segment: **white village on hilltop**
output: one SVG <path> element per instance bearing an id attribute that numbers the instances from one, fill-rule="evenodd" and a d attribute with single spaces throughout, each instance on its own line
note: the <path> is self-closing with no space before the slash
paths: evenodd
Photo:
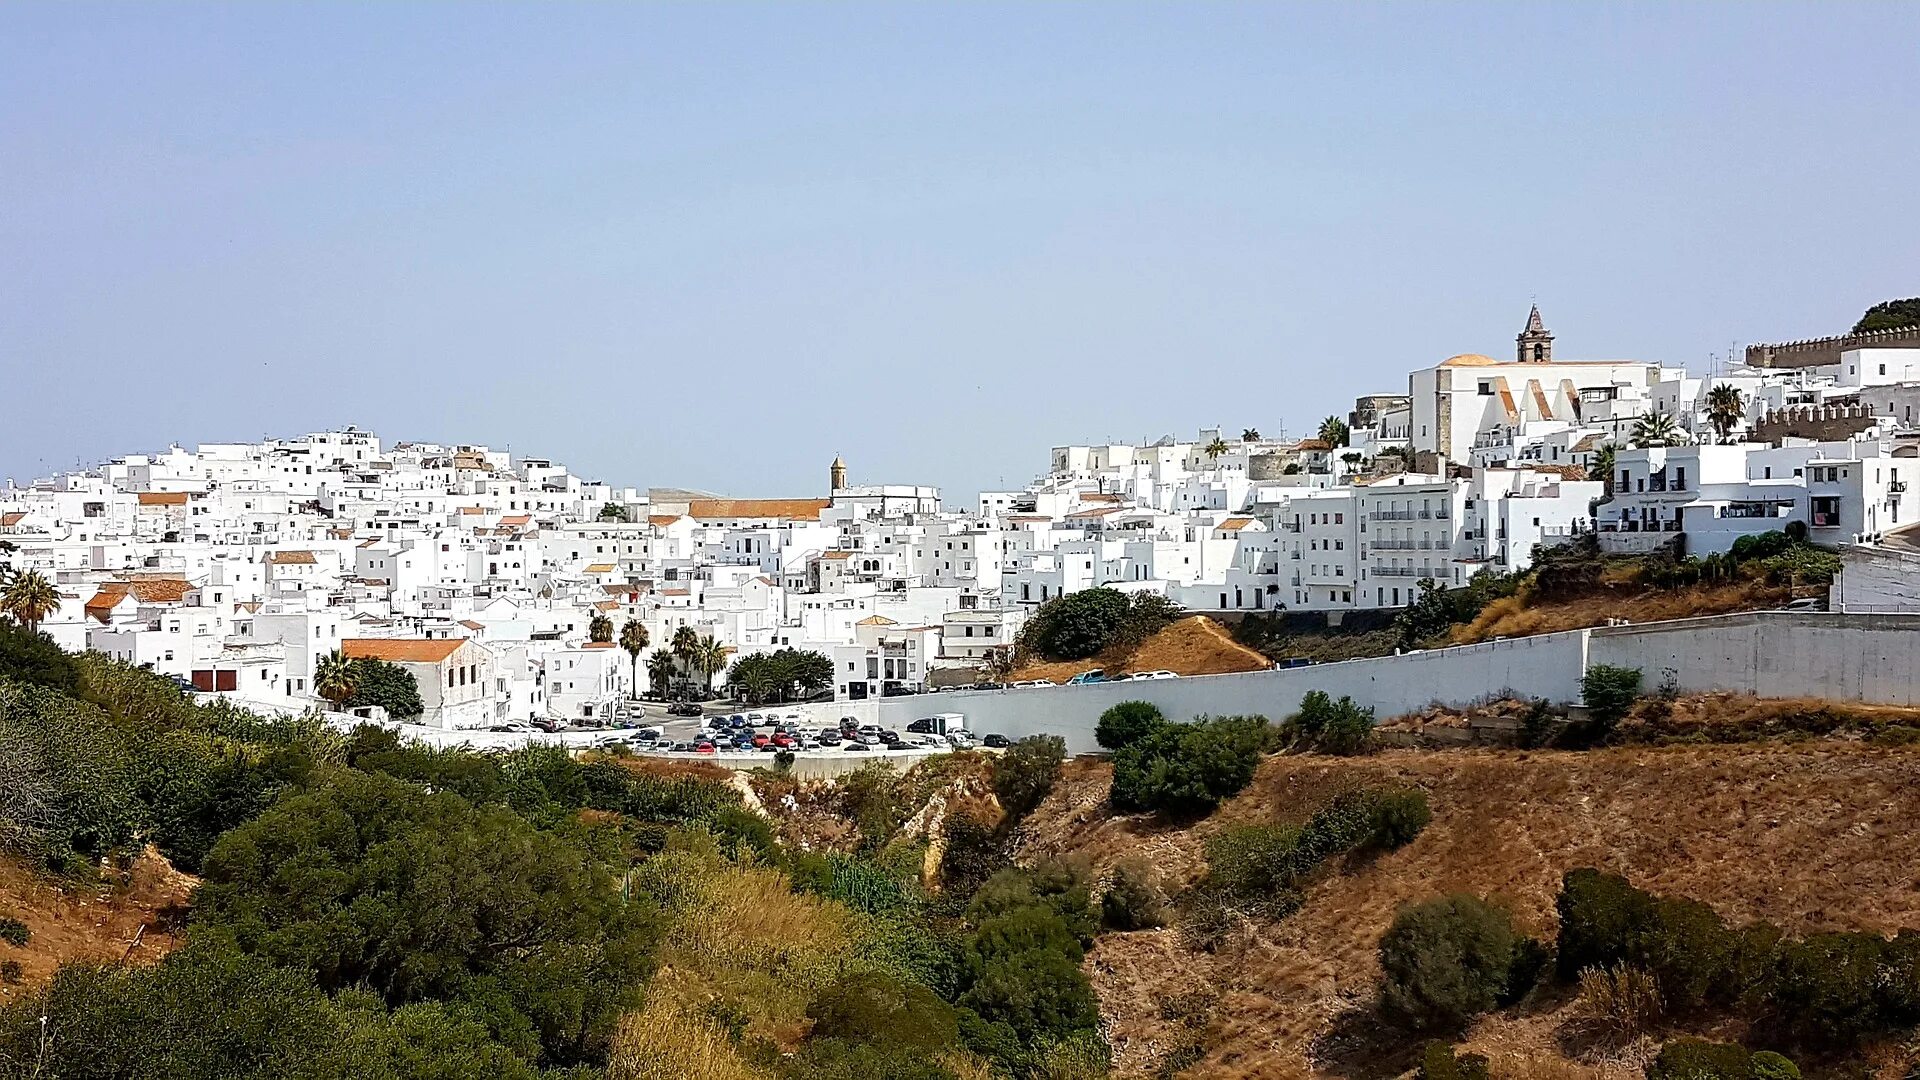
<path id="1" fill-rule="evenodd" d="M 1903 530 L 1914 522 L 1920 327 L 1748 348 L 1745 363 L 1709 377 L 1648 361 L 1565 358 L 1535 308 L 1508 359 L 1461 354 L 1411 373 L 1404 393 L 1368 395 L 1306 439 L 1219 430 L 1128 444 L 1058 446 L 1036 481 L 959 506 L 928 486 L 855 483 L 856 468 L 834 459 L 817 491 L 754 499 L 583 480 L 559 462 L 472 446 L 389 441 L 355 428 L 259 442 L 173 447 L 0 490 L 0 562 L 51 583 L 59 603 L 37 623 L 66 650 L 97 650 L 257 709 L 304 710 L 319 704 L 316 672 L 331 654 L 395 662 L 418 681 L 427 726 L 456 729 L 608 719 L 637 692 L 720 678 L 742 658 L 783 649 L 817 652 L 833 662 L 814 690 L 841 702 L 904 695 L 980 678 L 1039 604 L 1093 586 L 1155 592 L 1198 614 L 1399 609 L 1426 589 L 1526 567 L 1536 551 L 1592 531 L 1604 551 L 1646 552 L 1677 540 L 1694 556 L 1727 551 L 1740 536 L 1803 525 L 1808 539 L 1844 552 L 1835 610 L 1920 611 Z"/>

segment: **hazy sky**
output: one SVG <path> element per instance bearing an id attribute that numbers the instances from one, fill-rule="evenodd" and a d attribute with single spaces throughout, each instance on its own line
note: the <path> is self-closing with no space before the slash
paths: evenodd
<path id="1" fill-rule="evenodd" d="M 1920 293 L 1914 193 L 1920 158 L 1920 5 L 1138 5 L 425 5 L 0 5 L 0 456 L 0 474 L 24 478 L 126 452 L 359 423 L 389 438 L 477 441 L 557 458 L 595 479 L 760 495 L 817 493 L 837 451 L 857 482 L 940 483 L 951 502 L 1039 471 L 1052 444 L 1222 428 L 1303 431 L 1362 392 L 1404 391 L 1406 371 L 1467 350 L 1505 357 L 1535 295 L 1565 357 L 1636 357 L 1704 368 L 1732 343 L 1842 331 L 1871 302 Z"/>

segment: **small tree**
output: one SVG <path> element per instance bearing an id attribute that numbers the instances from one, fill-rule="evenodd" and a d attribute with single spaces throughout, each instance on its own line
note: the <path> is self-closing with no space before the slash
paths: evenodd
<path id="1" fill-rule="evenodd" d="M 1116 752 L 1110 798 L 1119 810 L 1163 810 L 1178 814 L 1203 814 L 1211 811 L 1220 801 L 1241 791 L 1251 780 L 1261 756 L 1271 744 L 1273 733 L 1264 716 L 1198 718 L 1187 724 L 1167 724 Z"/>
<path id="2" fill-rule="evenodd" d="M 1024 816 L 1038 806 L 1052 790 L 1066 756 L 1064 739 L 1055 735 L 1037 735 L 1021 739 L 1006 750 L 996 761 L 993 776 L 994 791 L 1010 818 L 1016 819 Z"/>
<path id="3" fill-rule="evenodd" d="M 1545 951 L 1514 931 L 1508 912 L 1470 895 L 1458 894 L 1412 906 L 1400 912 L 1380 942 L 1379 953 L 1384 976 L 1381 1004 L 1386 1011 L 1421 1029 L 1455 1028 L 1506 1001 L 1517 999 L 1530 985 Z"/>
<path id="4" fill-rule="evenodd" d="M 588 631 L 589 641 L 595 643 L 608 643 L 612 641 L 614 629 L 612 621 L 605 613 L 596 612 L 590 619 Z"/>
<path id="5" fill-rule="evenodd" d="M 343 703 L 348 708 L 379 706 L 385 709 L 392 720 L 409 720 L 419 717 L 425 709 L 415 677 L 400 665 L 377 659 L 355 660 L 355 680 L 353 690 Z"/>
<path id="6" fill-rule="evenodd" d="M 629 513 L 624 505 L 615 503 L 609 503 L 600 510 L 597 516 L 599 521 L 624 522 L 629 521 Z"/>
<path id="7" fill-rule="evenodd" d="M 337 710 L 354 693 L 357 683 L 356 662 L 344 656 L 343 652 L 337 649 L 320 659 L 314 673 L 313 690 Z"/>
<path id="8" fill-rule="evenodd" d="M 1127 859 L 1116 864 L 1110 874 L 1101 898 L 1101 924 L 1112 930 L 1127 931 L 1157 928 L 1166 925 L 1167 913 L 1164 897 L 1155 881 L 1152 867 L 1141 859 Z"/>
<path id="9" fill-rule="evenodd" d="M 1317 438 L 1336 448 L 1349 445 L 1350 433 L 1348 425 L 1336 416 L 1329 415 L 1321 422 L 1317 431 Z"/>
<path id="10" fill-rule="evenodd" d="M 1166 724 L 1164 714 L 1156 705 L 1142 701 L 1129 701 L 1116 704 L 1101 714 L 1096 727 L 1095 738 L 1101 747 L 1111 750 L 1118 750 L 1146 736 Z"/>
<path id="11" fill-rule="evenodd" d="M 1640 693 L 1642 678 L 1641 669 L 1601 664 L 1589 666 L 1581 681 L 1583 699 L 1594 724 L 1602 735 L 1610 732 L 1631 710 Z"/>

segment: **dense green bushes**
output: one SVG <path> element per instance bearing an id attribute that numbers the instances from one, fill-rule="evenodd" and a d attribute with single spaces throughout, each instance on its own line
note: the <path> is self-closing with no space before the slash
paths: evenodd
<path id="1" fill-rule="evenodd" d="M 1336 701 L 1323 691 L 1315 690 L 1304 694 L 1299 711 L 1288 721 L 1284 731 L 1297 745 L 1336 755 L 1351 755 L 1364 752 L 1371 744 L 1374 710 L 1356 705 L 1350 697 L 1344 696 Z"/>
<path id="2" fill-rule="evenodd" d="M 1418 1028 L 1448 1028 L 1461 1026 L 1477 1015 L 1518 999 L 1533 985 L 1545 960 L 1545 948 L 1515 931 L 1507 911 L 1463 893 L 1419 904 L 1400 912 L 1380 942 L 1379 954 L 1384 976 L 1381 1005 L 1386 1012 Z"/>
<path id="3" fill-rule="evenodd" d="M 1129 649 L 1180 617 L 1180 607 L 1158 594 L 1146 592 L 1126 593 L 1106 586 L 1068 593 L 1039 605 L 1021 628 L 1015 644 L 1017 653 L 1058 661 L 1078 660 L 1096 656 L 1110 649 Z"/>
<path id="4" fill-rule="evenodd" d="M 1683 1038 L 1666 1043 L 1658 1056 L 1646 1069 L 1647 1080 L 1800 1080 L 1801 1073 L 1791 1060 L 1777 1053 L 1766 1051 L 1754 1052 L 1735 1044 L 1723 1044 L 1695 1038 Z"/>
<path id="5" fill-rule="evenodd" d="M 1095 738 L 1100 746 L 1109 750 L 1120 750 L 1157 730 L 1167 722 L 1164 714 L 1156 705 L 1142 701 L 1128 701 L 1116 704 L 1103 712 L 1096 725 Z"/>
<path id="6" fill-rule="evenodd" d="M 1581 678 L 1582 697 L 1594 725 L 1596 737 L 1603 737 L 1614 729 L 1629 713 L 1640 696 L 1642 677 L 1640 669 L 1593 663 Z"/>
<path id="7" fill-rule="evenodd" d="M 1632 887 L 1621 877 L 1581 868 L 1566 874 L 1557 903 L 1560 919 L 1558 970 L 1564 979 L 1590 967 L 1630 964 L 1652 973 L 1669 1014 L 1683 1014 L 1709 1008 L 1751 1008 L 1768 1018 L 1769 1029 L 1807 1045 L 1844 1045 L 1874 1033 L 1902 1030 L 1920 1022 L 1920 932 L 1905 930 L 1890 940 L 1871 933 L 1825 933 L 1792 940 L 1765 922 L 1734 929 L 1699 901 L 1658 897 Z"/>
<path id="8" fill-rule="evenodd" d="M 26 947 L 31 937 L 31 933 L 25 923 L 18 919 L 10 916 L 0 917 L 0 941 L 16 947 Z"/>
<path id="9" fill-rule="evenodd" d="M 385 709 L 391 720 L 401 721 L 411 720 L 421 715 L 424 709 L 416 681 L 411 674 L 397 664 L 372 658 L 353 661 L 354 683 L 352 692 L 341 704 L 346 710 L 376 705 Z"/>
<path id="10" fill-rule="evenodd" d="M 8 621 L 0 620 L 0 679 L 43 687 L 65 694 L 72 694 L 78 686 L 79 672 L 73 657 L 62 649 L 45 633 L 32 631 Z"/>
<path id="11" fill-rule="evenodd" d="M 995 760 L 992 782 L 996 796 L 1009 817 L 1017 820 L 1034 810 L 1051 791 L 1066 757 L 1065 740 L 1058 735 L 1035 735 L 1017 741 Z"/>
<path id="12" fill-rule="evenodd" d="M 1198 718 L 1187 724 L 1164 723 L 1114 753 L 1111 800 L 1121 811 L 1160 810 L 1178 814 L 1205 814 L 1221 801 L 1241 791 L 1251 780 L 1262 754 L 1271 746 L 1275 734 L 1263 716 L 1240 717 Z"/>

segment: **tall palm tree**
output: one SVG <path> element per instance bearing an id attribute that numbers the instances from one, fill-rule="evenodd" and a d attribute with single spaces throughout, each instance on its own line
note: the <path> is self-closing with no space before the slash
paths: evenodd
<path id="1" fill-rule="evenodd" d="M 60 596 L 55 586 L 37 571 L 28 570 L 15 573 L 0 593 L 0 611 L 30 631 L 36 631 L 41 621 L 59 608 Z"/>
<path id="2" fill-rule="evenodd" d="M 1602 481 L 1605 486 L 1605 493 L 1610 497 L 1613 493 L 1615 481 L 1615 470 L 1617 446 L 1611 442 L 1598 447 L 1588 471 L 1588 479 Z"/>
<path id="3" fill-rule="evenodd" d="M 1241 442 L 1258 442 L 1261 437 L 1260 433 L 1257 428 L 1249 428 L 1243 430 L 1241 437 Z"/>
<path id="4" fill-rule="evenodd" d="M 359 667 L 355 661 L 345 657 L 342 651 L 337 649 L 320 659 L 314 674 L 314 691 L 337 710 L 343 702 L 352 697 L 358 687 Z"/>
<path id="5" fill-rule="evenodd" d="M 663 695 L 670 685 L 677 668 L 675 657 L 668 650 L 656 650 L 648 659 L 649 680 L 652 687 Z"/>
<path id="6" fill-rule="evenodd" d="M 1682 445 L 1685 438 L 1678 428 L 1672 416 L 1664 411 L 1646 414 L 1637 419 L 1632 428 L 1631 443 L 1635 448 L 1662 447 Z"/>
<path id="7" fill-rule="evenodd" d="M 1217 436 L 1203 448 L 1203 452 L 1208 456 L 1210 460 L 1215 461 L 1229 450 L 1228 444 Z"/>
<path id="8" fill-rule="evenodd" d="M 712 635 L 707 635 L 700 638 L 693 647 L 692 664 L 694 672 L 700 676 L 703 691 L 711 691 L 713 676 L 726 669 L 728 649 Z"/>
<path id="9" fill-rule="evenodd" d="M 629 655 L 630 659 L 632 695 L 637 698 L 639 694 L 639 686 L 637 669 L 639 656 L 649 644 L 649 634 L 646 628 L 640 621 L 630 619 L 623 624 L 618 641 L 619 647 Z"/>
<path id="10" fill-rule="evenodd" d="M 1336 416 L 1330 415 L 1323 419 L 1317 431 L 1317 437 L 1332 447 L 1342 447 L 1350 444 L 1350 431 L 1348 425 Z"/>
<path id="11" fill-rule="evenodd" d="M 1737 386 L 1727 383 L 1712 386 L 1707 395 L 1707 419 L 1722 443 L 1731 441 L 1732 431 L 1745 415 L 1745 403 L 1743 394 Z"/>

